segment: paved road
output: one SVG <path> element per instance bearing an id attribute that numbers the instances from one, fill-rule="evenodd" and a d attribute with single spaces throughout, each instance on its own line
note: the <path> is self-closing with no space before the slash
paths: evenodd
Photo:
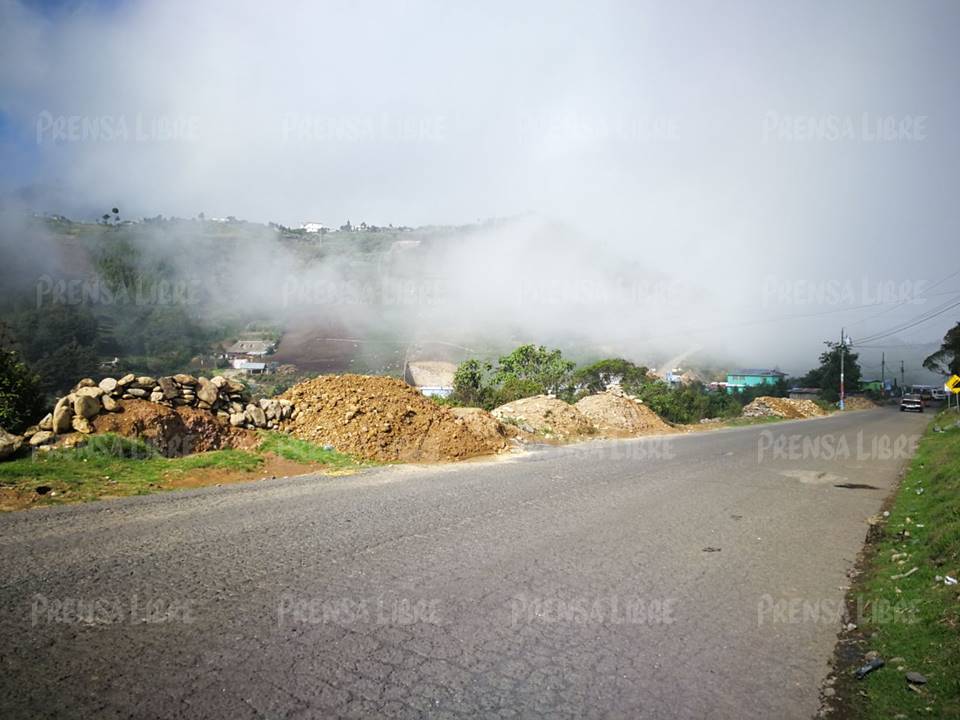
<path id="1" fill-rule="evenodd" d="M 905 447 L 929 418 L 879 410 L 823 419 L 634 441 L 595 443 L 452 467 L 385 468 L 347 478 L 296 478 L 9 514 L 0 519 L 0 717 L 467 717 L 808 718 L 818 710 L 818 693 L 839 624 L 834 616 L 849 569 L 864 539 L 866 517 L 878 511 L 904 461 Z"/>

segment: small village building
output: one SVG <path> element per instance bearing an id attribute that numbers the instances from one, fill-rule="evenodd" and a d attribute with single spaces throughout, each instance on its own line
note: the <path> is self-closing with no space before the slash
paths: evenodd
<path id="1" fill-rule="evenodd" d="M 750 368 L 736 370 L 728 373 L 726 381 L 728 392 L 741 391 L 747 388 L 755 387 L 763 385 L 776 385 L 780 380 L 785 378 L 786 374 L 775 369 L 765 369 Z"/>

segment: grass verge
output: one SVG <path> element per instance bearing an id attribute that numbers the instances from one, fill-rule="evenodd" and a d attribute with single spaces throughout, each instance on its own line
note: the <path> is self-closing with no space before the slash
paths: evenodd
<path id="1" fill-rule="evenodd" d="M 261 432 L 261 445 L 255 450 L 224 449 L 176 458 L 165 458 L 143 441 L 111 434 L 93 435 L 83 446 L 42 452 L 0 463 L 0 510 L 86 501 L 103 498 L 145 494 L 179 487 L 196 486 L 255 479 L 273 474 L 291 474 L 321 471 L 347 472 L 362 465 L 353 457 L 275 432 Z"/>
<path id="2" fill-rule="evenodd" d="M 888 510 L 890 514 L 866 556 L 863 571 L 852 588 L 847 607 L 854 598 L 869 598 L 873 609 L 860 602 L 856 632 L 860 652 L 851 659 L 841 688 L 841 716 L 867 719 L 931 717 L 940 718 L 960 718 L 960 585 L 946 585 L 945 577 L 957 578 L 960 571 L 960 430 L 957 413 L 947 411 L 938 415 L 930 424 Z M 887 665 L 859 681 L 849 679 L 849 671 L 862 661 L 866 651 L 876 651 Z M 921 673 L 928 682 L 911 686 L 905 677 L 908 672 Z M 893 608 L 895 612 L 879 612 L 877 608 Z"/>

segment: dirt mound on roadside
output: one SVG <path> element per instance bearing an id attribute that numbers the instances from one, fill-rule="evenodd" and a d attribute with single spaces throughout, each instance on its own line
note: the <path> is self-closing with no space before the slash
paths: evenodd
<path id="1" fill-rule="evenodd" d="M 874 409 L 878 406 L 873 401 L 866 397 L 861 397 L 848 397 L 844 399 L 845 410 L 865 410 Z"/>
<path id="2" fill-rule="evenodd" d="M 671 432 L 673 428 L 637 399 L 621 392 L 607 391 L 582 398 L 574 406 L 604 435 L 614 437 L 623 437 Z"/>
<path id="3" fill-rule="evenodd" d="M 90 420 L 95 433 L 114 433 L 128 437 L 139 438 L 152 445 L 163 454 L 170 457 L 227 448 L 253 448 L 259 443 L 255 431 L 231 427 L 206 410 L 186 406 L 170 407 L 143 400 L 120 400 L 118 412 L 103 413 Z"/>
<path id="4" fill-rule="evenodd" d="M 827 414 L 821 407 L 811 400 L 803 399 L 793 399 L 762 396 L 755 399 L 743 408 L 743 417 L 777 417 L 791 419 L 798 419 L 823 416 Z"/>
<path id="5" fill-rule="evenodd" d="M 492 443 L 503 443 L 505 447 L 507 442 L 518 434 L 518 430 L 514 426 L 506 425 L 481 408 L 467 407 L 454 407 L 450 410 L 456 417 L 462 420 L 473 434 Z"/>
<path id="6" fill-rule="evenodd" d="M 432 462 L 464 459 L 499 452 L 507 447 L 506 439 L 497 434 L 479 433 L 470 428 L 477 422 L 464 420 L 449 409 L 438 405 L 397 378 L 346 374 L 320 376 L 297 384 L 281 396 L 294 402 L 297 409 L 292 419 L 283 424 L 283 428 L 295 436 L 312 442 L 331 445 L 339 451 L 378 461 Z"/>
<path id="7" fill-rule="evenodd" d="M 596 427 L 576 407 L 556 398 L 544 395 L 517 400 L 494 409 L 491 413 L 494 417 L 506 423 L 513 424 L 520 428 L 523 432 L 540 435 L 548 439 L 566 440 L 596 433 Z"/>

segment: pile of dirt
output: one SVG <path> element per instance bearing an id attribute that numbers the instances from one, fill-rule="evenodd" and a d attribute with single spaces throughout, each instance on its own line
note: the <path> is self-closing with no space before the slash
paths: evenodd
<path id="1" fill-rule="evenodd" d="M 140 438 L 154 447 L 165 456 L 173 457 L 226 448 L 254 448 L 258 443 L 258 437 L 254 431 L 230 426 L 209 411 L 187 406 L 171 407 L 148 401 L 132 399 L 118 401 L 118 409 L 114 412 L 101 414 L 92 419 L 93 431 L 97 433 L 114 433 L 128 437 Z"/>
<path id="2" fill-rule="evenodd" d="M 578 401 L 575 406 L 603 435 L 613 437 L 625 437 L 670 432 L 674 429 L 639 400 L 614 388 L 605 392 L 587 396 Z"/>
<path id="3" fill-rule="evenodd" d="M 760 396 L 745 406 L 742 413 L 744 417 L 777 417 L 791 419 L 796 419 L 822 416 L 828 414 L 821 407 L 811 400 L 803 399 L 794 399 Z"/>
<path id="4" fill-rule="evenodd" d="M 517 436 L 518 432 L 517 428 L 503 423 L 481 408 L 469 407 L 454 407 L 450 410 L 455 416 L 463 421 L 471 432 L 480 438 L 495 444 L 500 443 L 506 444 L 510 439 Z"/>
<path id="5" fill-rule="evenodd" d="M 296 416 L 284 423 L 283 428 L 296 437 L 317 443 L 331 445 L 339 451 L 378 461 L 391 462 L 398 461 L 431 462 L 462 459 L 499 452 L 507 448 L 508 443 L 504 434 L 473 431 L 476 420 L 466 420 L 427 398 L 405 383 L 395 378 L 347 374 L 319 376 L 296 385 L 281 396 L 296 404 Z"/>
<path id="6" fill-rule="evenodd" d="M 877 406 L 873 401 L 866 397 L 859 396 L 855 397 L 847 397 L 844 401 L 845 410 L 867 410 L 876 408 Z"/>
<path id="7" fill-rule="evenodd" d="M 576 407 L 554 397 L 543 395 L 539 395 L 514 401 L 494 409 L 491 414 L 496 418 L 506 423 L 515 425 L 523 432 L 542 436 L 547 439 L 566 440 L 596 433 L 596 428 Z"/>

